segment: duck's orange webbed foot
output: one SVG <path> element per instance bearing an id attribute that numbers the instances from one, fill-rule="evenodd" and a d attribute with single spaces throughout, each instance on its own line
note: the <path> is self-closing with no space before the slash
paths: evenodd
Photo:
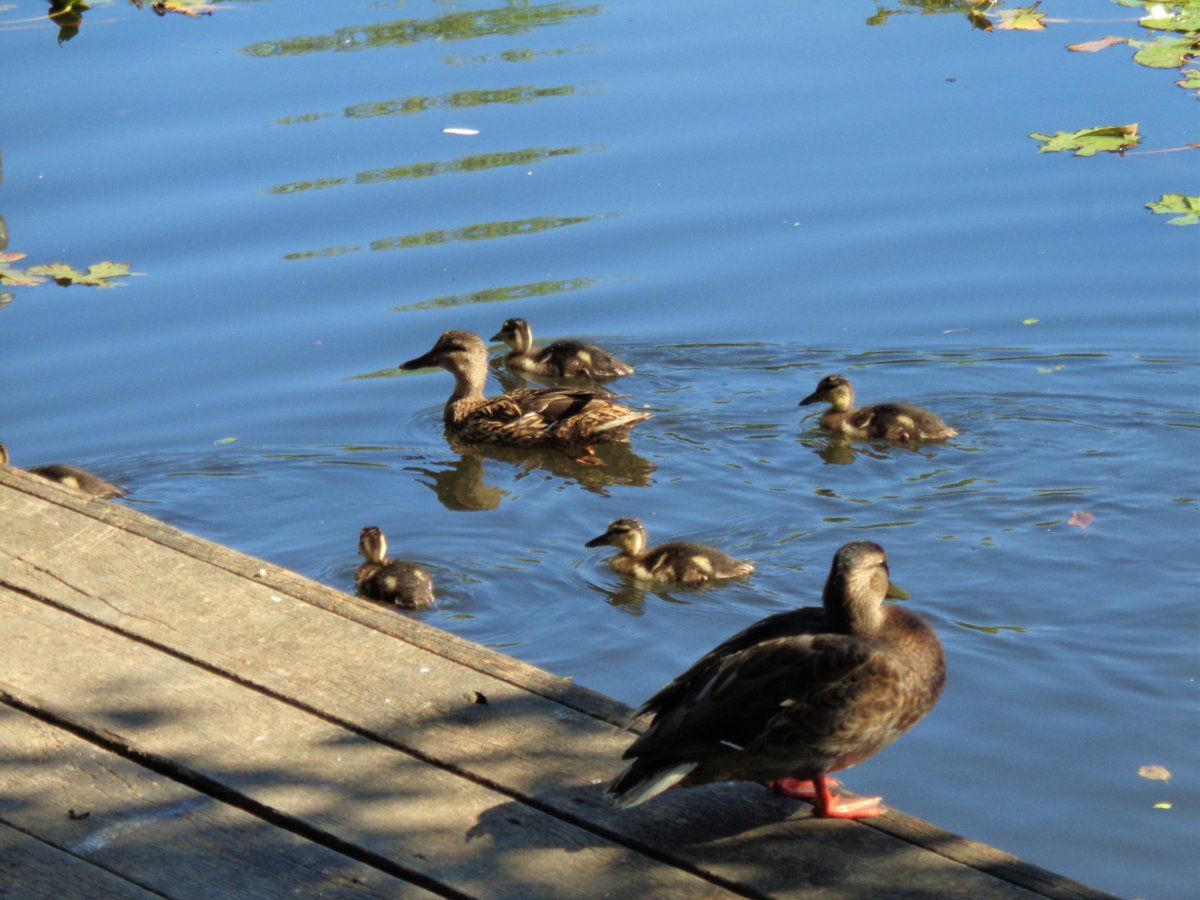
<path id="1" fill-rule="evenodd" d="M 769 783 L 772 788 L 788 796 L 814 800 L 814 817 L 825 818 L 857 819 L 875 817 L 885 814 L 881 797 L 867 797 L 851 799 L 838 799 L 831 794 L 829 788 L 840 784 L 834 779 L 819 776 L 811 780 L 782 779 Z"/>

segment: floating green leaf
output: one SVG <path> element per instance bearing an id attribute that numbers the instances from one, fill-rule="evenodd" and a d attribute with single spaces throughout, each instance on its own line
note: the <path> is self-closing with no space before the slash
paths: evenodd
<path id="1" fill-rule="evenodd" d="M 1183 38 L 1161 37 L 1152 41 L 1129 41 L 1130 45 L 1139 48 L 1133 58 L 1139 64 L 1153 68 L 1178 68 L 1191 58 L 1200 53 L 1200 41 L 1193 35 Z"/>
<path id="2" fill-rule="evenodd" d="M 1189 7 L 1183 4 L 1176 8 L 1175 14 L 1168 14 L 1165 4 L 1157 4 L 1149 9 L 1147 16 L 1139 20 L 1139 24 L 1150 29 L 1185 33 L 1200 31 L 1200 6 L 1192 2 Z"/>
<path id="3" fill-rule="evenodd" d="M 997 27 L 1003 30 L 1044 30 L 1045 26 L 1043 22 L 1047 13 L 1037 12 L 1038 8 L 1041 4 L 1041 0 L 1028 7 L 1017 8 L 1012 10 L 998 10 L 999 21 Z"/>
<path id="4" fill-rule="evenodd" d="M 1200 69 L 1184 69 L 1182 72 L 1183 78 L 1175 83 L 1187 90 L 1196 90 L 1200 95 Z"/>
<path id="5" fill-rule="evenodd" d="M 1127 149 L 1140 143 L 1141 137 L 1138 133 L 1138 123 L 1128 125 L 1095 127 L 1072 132 L 1056 132 L 1053 136 L 1032 132 L 1029 137 L 1043 142 L 1043 146 L 1039 148 L 1039 152 L 1051 152 L 1074 151 L 1075 156 L 1092 156 L 1099 152 L 1112 152 L 1123 153 Z"/>
<path id="6" fill-rule="evenodd" d="M 1165 194 L 1157 201 L 1150 202 L 1144 205 L 1155 214 L 1172 215 L 1176 217 L 1168 220 L 1167 224 L 1176 225 L 1193 225 L 1200 224 L 1200 197 L 1190 196 L 1176 193 L 1174 194 Z"/>
<path id="7" fill-rule="evenodd" d="M 1038 324 L 1039 319 L 1035 318 L 1027 318 L 1021 321 L 1023 325 L 1031 325 Z"/>
<path id="8" fill-rule="evenodd" d="M 43 283 L 45 279 L 34 275 L 30 275 L 28 271 L 13 268 L 7 264 L 23 259 L 27 255 L 23 253 L 0 253 L 0 284 L 20 286 L 33 286 Z"/>
<path id="9" fill-rule="evenodd" d="M 119 277 L 144 274 L 130 271 L 132 264 L 104 261 L 90 266 L 86 273 L 80 272 L 68 264 L 59 262 L 31 267 L 27 271 L 32 274 L 48 276 L 61 286 L 68 286 L 72 284 L 81 284 L 101 288 L 117 287 L 117 283 L 110 280 Z"/>

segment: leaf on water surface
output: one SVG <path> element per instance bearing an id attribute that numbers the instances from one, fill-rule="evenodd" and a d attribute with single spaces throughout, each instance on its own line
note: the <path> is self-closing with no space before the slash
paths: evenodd
<path id="1" fill-rule="evenodd" d="M 1166 224 L 1177 225 L 1191 225 L 1200 224 L 1200 197 L 1191 196 L 1180 194 L 1165 194 L 1157 201 L 1152 201 L 1144 205 L 1155 214 L 1172 215 L 1176 217 L 1168 220 Z"/>
<path id="2" fill-rule="evenodd" d="M 1172 808 L 1172 804 L 1168 802 L 1160 802 L 1155 804 L 1154 804 L 1153 808 L 1157 809 L 1161 809 L 1168 810 Z"/>
<path id="3" fill-rule="evenodd" d="M 105 289 L 116 287 L 118 283 L 110 280 L 118 277 L 140 275 L 145 273 L 130 272 L 131 264 L 102 261 L 102 262 L 91 265 L 86 273 L 80 272 L 68 264 L 59 262 L 31 267 L 27 270 L 31 274 L 48 276 L 61 286 L 68 286 L 72 284 L 81 284 Z"/>
<path id="4" fill-rule="evenodd" d="M 1044 20 L 1047 14 L 1037 11 L 1041 4 L 1041 0 L 1030 6 L 1008 10 L 1002 10 L 998 12 L 999 20 L 996 27 L 1002 30 L 1045 30 Z"/>
<path id="5" fill-rule="evenodd" d="M 1113 36 L 1106 36 L 1106 37 L 1090 41 L 1067 45 L 1068 51 L 1081 52 L 1098 52 L 1102 50 L 1115 45 L 1128 43 L 1129 39 Z"/>
<path id="6" fill-rule="evenodd" d="M 1172 776 L 1170 772 L 1166 767 L 1159 765 L 1143 765 L 1137 770 L 1137 774 L 1141 777 L 1150 780 L 1169 781 Z"/>
<path id="7" fill-rule="evenodd" d="M 237 438 L 232 436 L 216 439 L 213 445 L 227 445 L 236 442 Z"/>
<path id="8" fill-rule="evenodd" d="M 1040 320 L 1036 318 L 1027 318 L 1021 321 L 1023 325 L 1033 325 L 1039 323 Z"/>
<path id="9" fill-rule="evenodd" d="M 1178 68 L 1200 52 L 1200 43 L 1194 34 L 1182 38 L 1162 37 L 1152 41 L 1129 41 L 1130 45 L 1139 48 L 1133 58 L 1139 64 L 1153 68 Z"/>
<path id="10" fill-rule="evenodd" d="M 1139 24 L 1150 29 L 1185 33 L 1200 31 L 1200 5 L 1194 3 L 1188 4 L 1184 3 L 1175 6 L 1173 11 L 1164 4 L 1157 4 L 1146 9 L 1147 15 L 1139 20 Z"/>
<path id="11" fill-rule="evenodd" d="M 1183 78 L 1175 83 L 1186 90 L 1196 90 L 1200 95 L 1200 69 L 1186 69 L 1182 71 Z"/>
<path id="12" fill-rule="evenodd" d="M 1092 156 L 1099 152 L 1114 152 L 1123 154 L 1125 150 L 1140 143 L 1141 137 L 1138 133 L 1138 123 L 1133 123 L 1128 125 L 1116 126 L 1105 126 L 1083 129 L 1073 132 L 1056 132 L 1053 136 L 1032 132 L 1029 137 L 1043 142 L 1043 146 L 1039 148 L 1039 152 L 1059 152 L 1073 150 L 1075 156 Z"/>
<path id="13" fill-rule="evenodd" d="M 25 253 L 0 253 L 0 284 L 5 284 L 17 286 L 35 286 L 44 282 L 44 278 L 29 274 L 26 270 L 13 268 L 7 264 L 23 259 L 26 255 Z"/>
<path id="14" fill-rule="evenodd" d="M 1045 367 L 1041 366 L 1035 367 L 1038 374 L 1051 374 L 1055 372 L 1063 370 L 1066 366 L 1063 364 L 1057 364 L 1056 365 Z"/>
<path id="15" fill-rule="evenodd" d="M 201 15 L 211 15 L 218 7 L 200 0 L 156 0 L 150 4 L 151 10 L 160 17 L 170 13 L 176 13 L 186 15 L 190 17 L 197 17 Z M 130 0 L 139 9 L 143 8 L 143 0 Z"/>
<path id="16" fill-rule="evenodd" d="M 1072 515 L 1067 524 L 1070 526 L 1077 526 L 1085 530 L 1095 521 L 1095 515 L 1087 511 L 1073 511 Z"/>

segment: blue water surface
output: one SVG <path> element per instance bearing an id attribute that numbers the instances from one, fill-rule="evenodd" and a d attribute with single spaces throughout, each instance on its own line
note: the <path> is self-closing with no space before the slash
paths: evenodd
<path id="1" fill-rule="evenodd" d="M 1109 35 L 1146 39 L 1135 10 L 1102 0 L 1044 3 L 1045 32 L 973 31 L 962 14 L 924 15 L 901 4 L 880 24 L 875 4 L 616 2 L 221 2 L 211 18 L 159 17 L 122 3 L 93 3 L 78 34 L 60 45 L 43 3 L 22 0 L 1 11 L 0 240 L 26 264 L 128 261 L 138 273 L 119 288 L 0 287 L 0 435 L 20 465 L 69 459 L 129 485 L 129 504 L 193 532 L 350 590 L 359 527 L 381 525 L 398 555 L 423 561 L 436 575 L 441 605 L 424 619 L 636 704 L 725 636 L 766 614 L 816 601 L 834 549 L 863 537 L 886 546 L 895 577 L 947 644 L 950 684 L 934 713 L 894 747 L 848 774 L 848 787 L 1067 875 L 1128 897 L 1189 897 L 1194 890 L 1200 783 L 1197 773 L 1197 559 L 1200 228 L 1172 226 L 1143 207 L 1165 193 L 1198 194 L 1197 153 L 1041 154 L 1029 134 L 1137 122 L 1147 151 L 1197 142 L 1196 98 L 1174 84 L 1180 73 L 1134 65 L 1129 47 L 1070 54 L 1065 45 Z M 527 317 L 540 340 L 576 335 L 601 342 L 639 367 L 618 389 L 656 415 L 600 468 L 494 452 L 459 454 L 445 443 L 439 415 L 451 384 L 444 372 L 396 372 L 450 327 L 491 335 L 508 316 Z M 752 579 L 714 589 L 652 593 L 623 582 L 584 542 L 624 515 L 643 517 L 653 540 L 701 539 L 759 563 Z M 947 445 L 914 449 L 831 443 L 797 402 L 831 371 L 851 377 L 863 402 L 901 398 L 934 408 L 963 433 Z M 1138 777 L 1144 765 L 1166 766 L 1170 782 Z"/>

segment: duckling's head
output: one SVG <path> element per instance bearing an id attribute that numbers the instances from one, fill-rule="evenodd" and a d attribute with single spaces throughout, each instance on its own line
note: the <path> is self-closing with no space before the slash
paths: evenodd
<path id="1" fill-rule="evenodd" d="M 3 442 L 0 442 L 0 465 L 5 465 L 9 464 L 10 460 L 9 452 L 6 446 Z"/>
<path id="2" fill-rule="evenodd" d="M 361 529 L 359 543 L 359 552 L 367 562 L 378 564 L 386 563 L 387 542 L 384 533 L 377 526 L 368 526 Z"/>
<path id="3" fill-rule="evenodd" d="M 642 523 L 637 518 L 621 518 L 610 523 L 604 533 L 588 541 L 584 546 L 595 547 L 607 544 L 612 545 L 625 554 L 637 555 L 644 549 L 647 539 L 647 533 Z"/>
<path id="4" fill-rule="evenodd" d="M 486 345 L 478 336 L 470 332 L 457 330 L 450 330 L 443 333 L 433 347 L 424 355 L 399 364 L 401 370 L 413 370 L 431 367 L 440 367 L 456 374 L 482 374 L 486 379 L 487 353 Z"/>
<path id="5" fill-rule="evenodd" d="M 533 340 L 531 328 L 526 320 L 519 318 L 510 318 L 504 322 L 499 332 L 491 337 L 491 341 L 501 341 L 517 352 L 525 352 L 532 346 Z"/>
<path id="6" fill-rule="evenodd" d="M 848 380 L 842 375 L 834 374 L 822 378 L 813 392 L 800 401 L 799 405 L 803 406 L 822 401 L 829 403 L 839 411 L 845 411 L 852 408 L 855 396 L 854 388 Z"/>
<path id="7" fill-rule="evenodd" d="M 845 544 L 835 553 L 829 575 L 824 588 L 823 603 L 827 617 L 837 630 L 871 630 L 870 623 L 878 622 L 880 606 L 885 598 L 909 599 L 908 593 L 891 582 L 886 553 L 882 547 L 870 541 L 856 541 Z"/>

